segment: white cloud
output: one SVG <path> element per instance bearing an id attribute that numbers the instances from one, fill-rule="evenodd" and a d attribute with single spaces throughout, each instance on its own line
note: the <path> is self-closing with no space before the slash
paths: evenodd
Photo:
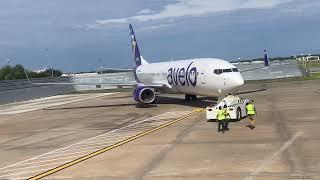
<path id="1" fill-rule="evenodd" d="M 137 14 L 142 15 L 154 13 L 154 11 L 149 9 L 144 9 L 140 10 Z"/>
<path id="2" fill-rule="evenodd" d="M 161 25 L 156 25 L 148 26 L 137 29 L 139 31 L 152 31 L 166 27 L 169 27 L 173 25 L 171 24 L 159 24 Z"/>
<path id="3" fill-rule="evenodd" d="M 307 15 L 310 15 L 314 12 L 318 13 L 318 9 L 320 8 L 320 2 L 318 1 L 312 1 L 304 2 L 300 1 L 300 2 L 293 4 L 292 5 L 282 9 L 281 8 L 281 12 L 288 13 L 292 13 L 294 14 L 308 12 Z"/>
<path id="4" fill-rule="evenodd" d="M 215 13 L 227 11 L 233 11 L 243 9 L 261 9 L 272 8 L 277 6 L 281 4 L 288 3 L 295 0 L 179 0 L 175 3 L 166 5 L 162 11 L 155 13 L 149 9 L 145 9 L 138 12 L 137 15 L 130 17 L 114 19 L 97 20 L 95 25 L 101 25 L 120 24 L 134 22 L 141 22 L 170 19 L 182 17 L 197 17 L 204 16 Z"/>

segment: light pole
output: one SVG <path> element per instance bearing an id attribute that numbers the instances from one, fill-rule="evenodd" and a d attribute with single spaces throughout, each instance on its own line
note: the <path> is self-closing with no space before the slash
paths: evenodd
<path id="1" fill-rule="evenodd" d="M 102 70 L 103 72 L 102 68 L 103 70 L 102 59 L 103 58 L 98 58 L 98 60 L 100 67 L 100 73 L 102 76 Z"/>
<path id="2" fill-rule="evenodd" d="M 51 66 L 51 76 L 53 79 L 53 66 Z"/>

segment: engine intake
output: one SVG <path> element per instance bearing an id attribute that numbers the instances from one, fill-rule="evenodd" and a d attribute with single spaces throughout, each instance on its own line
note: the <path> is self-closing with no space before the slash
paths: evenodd
<path id="1" fill-rule="evenodd" d="M 147 104 L 152 103 L 155 99 L 155 90 L 152 88 L 145 86 L 139 86 L 134 90 L 133 97 L 135 101 Z"/>

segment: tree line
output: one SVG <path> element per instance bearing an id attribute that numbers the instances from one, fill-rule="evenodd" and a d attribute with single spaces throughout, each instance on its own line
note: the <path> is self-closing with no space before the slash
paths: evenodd
<path id="1" fill-rule="evenodd" d="M 27 70 L 20 64 L 18 64 L 14 66 L 7 65 L 1 68 L 0 69 L 0 80 L 11 80 L 22 79 L 26 79 L 25 71 L 27 73 L 29 78 L 38 78 L 51 77 L 53 73 L 53 77 L 58 77 L 62 75 L 62 71 L 53 69 L 48 69 L 44 71 L 40 72 L 35 72 Z"/>

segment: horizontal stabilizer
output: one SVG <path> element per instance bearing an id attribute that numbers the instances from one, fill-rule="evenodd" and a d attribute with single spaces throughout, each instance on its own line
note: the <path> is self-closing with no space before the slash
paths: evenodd
<path id="1" fill-rule="evenodd" d="M 98 69 L 98 71 L 102 71 L 101 70 L 108 73 L 111 72 L 109 73 L 122 72 L 131 72 L 134 70 L 132 69 L 124 69 L 126 68 L 122 69 L 110 68 L 100 68 L 102 69 Z"/>

